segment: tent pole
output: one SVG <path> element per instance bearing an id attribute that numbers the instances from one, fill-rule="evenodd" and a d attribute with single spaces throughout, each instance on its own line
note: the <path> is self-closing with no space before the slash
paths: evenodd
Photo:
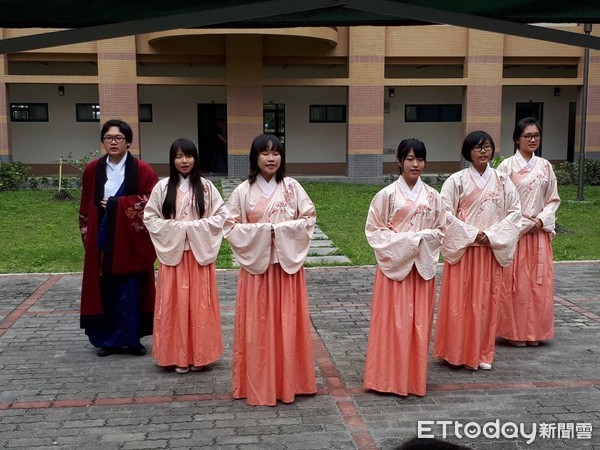
<path id="1" fill-rule="evenodd" d="M 580 147 L 578 162 L 578 180 L 577 201 L 584 201 L 584 180 L 585 158 L 585 144 L 586 132 L 587 110 L 589 75 L 589 68 L 590 50 L 587 46 L 584 50 L 583 88 L 582 96 L 581 115 L 581 124 Z M 587 22 L 584 26 L 584 31 L 587 36 L 592 32 L 592 24 Z"/>

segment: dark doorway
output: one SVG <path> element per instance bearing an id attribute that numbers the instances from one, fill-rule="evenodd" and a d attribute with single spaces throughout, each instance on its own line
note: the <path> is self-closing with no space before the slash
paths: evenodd
<path id="1" fill-rule="evenodd" d="M 577 106 L 576 102 L 570 102 L 569 105 L 568 130 L 567 141 L 567 161 L 574 162 L 575 154 L 575 142 L 576 120 L 576 110 Z"/>
<path id="2" fill-rule="evenodd" d="M 222 118 L 226 127 L 227 120 L 227 109 L 226 104 L 209 103 L 207 104 L 197 104 L 198 135 L 198 147 L 201 167 L 203 173 L 216 172 L 217 170 L 227 172 L 226 167 L 216 167 L 217 160 L 215 156 L 220 150 L 220 145 L 218 141 L 218 127 L 217 122 Z"/>
<path id="3" fill-rule="evenodd" d="M 529 117 L 533 117 L 537 119 L 543 127 L 543 102 L 523 102 L 521 103 L 516 103 L 515 123 L 524 118 Z M 535 153 L 538 156 L 542 156 L 542 141 L 538 149 Z M 515 142 L 514 147 L 515 152 L 517 147 Z"/>
<path id="4" fill-rule="evenodd" d="M 263 113 L 264 133 L 275 135 L 280 140 L 282 144 L 285 144 L 285 105 L 283 104 L 268 103 L 263 105 L 264 106 Z"/>

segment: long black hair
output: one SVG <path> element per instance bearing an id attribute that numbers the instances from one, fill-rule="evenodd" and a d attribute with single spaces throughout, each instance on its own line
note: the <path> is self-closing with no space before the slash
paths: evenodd
<path id="1" fill-rule="evenodd" d="M 194 160 L 193 168 L 188 176 L 194 199 L 198 217 L 203 217 L 205 212 L 204 195 L 204 188 L 201 176 L 201 170 L 198 151 L 193 142 L 185 138 L 181 138 L 175 140 L 171 146 L 169 154 L 169 165 L 170 173 L 166 196 L 162 206 L 162 213 L 164 218 L 174 218 L 176 215 L 176 204 L 178 184 L 180 175 L 175 166 L 175 158 L 178 150 L 181 150 L 185 155 L 192 156 Z"/>
<path id="2" fill-rule="evenodd" d="M 285 175 L 285 154 L 283 146 L 280 141 L 276 136 L 269 134 L 261 134 L 253 140 L 249 156 L 250 168 L 250 172 L 248 178 L 250 184 L 253 184 L 260 172 L 258 164 L 258 158 L 260 153 L 269 148 L 269 142 L 272 142 L 272 150 L 279 152 L 281 159 L 281 163 L 275 175 L 276 182 L 278 183 L 282 181 Z"/>

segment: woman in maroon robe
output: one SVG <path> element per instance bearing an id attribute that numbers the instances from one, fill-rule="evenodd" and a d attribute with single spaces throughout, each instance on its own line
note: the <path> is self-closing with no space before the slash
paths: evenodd
<path id="1" fill-rule="evenodd" d="M 136 355 L 144 355 L 146 350 L 140 341 L 141 337 L 152 334 L 152 328 L 155 290 L 154 285 L 154 249 L 148 233 L 143 223 L 143 210 L 153 188 L 159 178 L 148 164 L 135 158 L 127 150 L 131 145 L 133 134 L 131 127 L 121 120 L 109 120 L 102 126 L 101 137 L 106 155 L 89 163 L 83 174 L 79 222 L 85 252 L 81 306 L 81 324 L 93 345 L 99 348 L 97 356 L 106 356 L 123 350 Z"/>

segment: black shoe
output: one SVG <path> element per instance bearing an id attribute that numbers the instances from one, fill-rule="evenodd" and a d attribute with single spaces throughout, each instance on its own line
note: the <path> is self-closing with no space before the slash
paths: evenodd
<path id="1" fill-rule="evenodd" d="M 113 354 L 113 350 L 109 348 L 105 347 L 100 347 L 97 352 L 97 356 L 102 357 L 108 356 L 112 354 Z"/>
<path id="2" fill-rule="evenodd" d="M 129 353 L 136 356 L 142 356 L 147 354 L 147 351 L 145 347 L 141 344 L 138 344 L 140 345 L 130 347 L 129 349 Z"/>

